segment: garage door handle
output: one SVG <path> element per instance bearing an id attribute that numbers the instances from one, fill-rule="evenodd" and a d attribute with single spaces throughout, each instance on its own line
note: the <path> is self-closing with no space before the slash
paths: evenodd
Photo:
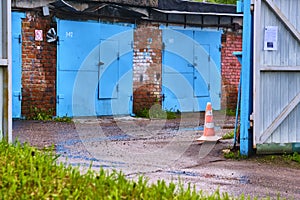
<path id="1" fill-rule="evenodd" d="M 100 66 L 104 65 L 104 63 L 100 61 L 98 64 L 98 66 Z"/>

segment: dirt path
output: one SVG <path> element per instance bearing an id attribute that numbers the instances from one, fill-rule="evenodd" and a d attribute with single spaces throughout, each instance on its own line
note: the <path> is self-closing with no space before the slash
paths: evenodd
<path id="1" fill-rule="evenodd" d="M 54 144 L 57 152 L 61 156 L 59 161 L 76 166 L 79 165 L 88 167 L 92 164 L 93 169 L 97 170 L 100 168 L 122 170 L 130 179 L 142 174 L 149 178 L 149 182 L 154 182 L 159 179 L 177 182 L 179 178 L 185 184 L 189 183 L 207 192 L 212 192 L 219 188 L 221 192 L 225 191 L 235 195 L 245 194 L 245 195 L 265 197 L 267 195 L 276 198 L 278 194 L 284 197 L 300 199 L 300 166 L 282 161 L 282 157 L 269 159 L 256 157 L 246 160 L 225 160 L 221 151 L 233 144 L 231 140 L 226 140 L 216 143 L 207 143 L 200 144 L 194 140 L 201 135 L 203 120 L 197 116 L 193 118 L 183 118 L 179 120 L 151 120 L 127 118 L 78 119 L 73 123 L 40 122 L 36 121 L 13 121 L 13 137 L 22 142 L 27 142 L 40 148 L 47 147 Z M 225 134 L 229 130 L 217 129 L 219 135 Z M 228 122 L 232 123 L 232 119 L 223 119 Z"/>

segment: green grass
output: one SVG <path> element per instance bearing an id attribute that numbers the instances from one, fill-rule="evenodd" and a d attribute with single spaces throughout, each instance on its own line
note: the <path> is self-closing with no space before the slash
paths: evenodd
<path id="1" fill-rule="evenodd" d="M 234 137 L 234 131 L 231 131 L 227 133 L 222 136 L 222 139 L 233 139 Z"/>
<path id="2" fill-rule="evenodd" d="M 224 153 L 224 158 L 228 159 L 232 159 L 237 160 L 246 159 L 247 157 L 240 154 L 240 151 L 230 151 L 226 153 Z"/>
<path id="3" fill-rule="evenodd" d="M 65 122 L 68 122 L 66 123 L 72 122 L 72 120 L 71 118 L 67 116 L 61 117 L 54 117 L 54 111 L 52 109 L 46 110 L 41 109 L 36 107 L 32 107 L 30 110 L 30 115 L 26 118 L 29 120 L 47 121 Z"/>
<path id="4" fill-rule="evenodd" d="M 286 160 L 290 160 L 296 162 L 300 164 L 300 154 L 298 152 L 294 152 L 293 154 L 284 155 L 284 157 Z"/>
<path id="5" fill-rule="evenodd" d="M 139 110 L 136 114 L 137 117 L 147 118 L 156 119 L 176 119 L 178 114 L 180 114 L 180 112 L 179 111 L 167 110 L 163 110 L 161 109 L 161 105 L 157 104 L 153 106 L 152 105 L 151 109 L 146 108 Z"/>
<path id="6" fill-rule="evenodd" d="M 32 107 L 30 110 L 30 115 L 26 118 L 32 120 L 47 121 L 51 121 L 53 118 L 53 113 L 54 113 L 52 109 L 46 110 L 41 109 L 36 107 Z"/>
<path id="7" fill-rule="evenodd" d="M 217 199 L 221 200 L 238 199 L 248 199 L 243 196 L 235 198 L 226 193 L 221 193 L 218 191 L 212 194 L 207 194 L 202 191 L 196 191 L 194 187 L 189 186 L 185 187 L 179 184 L 171 183 L 168 184 L 162 180 L 158 181 L 154 184 L 149 184 L 145 178 L 141 176 L 136 181 L 128 179 L 120 172 L 113 171 L 109 173 L 101 168 L 97 173 L 89 169 L 86 174 L 81 174 L 78 168 L 66 167 L 64 165 L 55 163 L 57 157 L 51 150 L 40 151 L 26 144 L 22 145 L 18 143 L 12 145 L 4 142 L 0 142 L 0 160 L 1 164 L 0 175 L 0 198 L 3 199 L 181 199 L 209 199 L 213 200 Z"/>
<path id="8" fill-rule="evenodd" d="M 72 118 L 65 116 L 63 117 L 55 117 L 53 120 L 57 122 L 65 122 L 69 123 L 72 122 Z"/>

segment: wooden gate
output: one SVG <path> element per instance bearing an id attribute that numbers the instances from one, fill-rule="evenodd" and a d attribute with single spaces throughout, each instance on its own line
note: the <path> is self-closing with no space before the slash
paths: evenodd
<path id="1" fill-rule="evenodd" d="M 290 146 L 300 143 L 300 50 L 300 18 L 299 14 L 300 0 L 254 0 L 254 55 L 253 53 L 254 78 L 254 146 L 277 144 L 280 146 L 286 146 L 286 144 L 293 144 Z"/>

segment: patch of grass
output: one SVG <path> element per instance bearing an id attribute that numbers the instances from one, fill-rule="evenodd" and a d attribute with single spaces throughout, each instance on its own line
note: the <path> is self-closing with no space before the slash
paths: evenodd
<path id="1" fill-rule="evenodd" d="M 40 109 L 42 108 L 33 107 L 30 109 L 30 113 L 31 113 L 29 117 L 27 118 L 31 120 L 32 120 L 49 121 L 53 119 L 53 113 L 54 113 L 52 109 L 46 110 Z"/>
<path id="2" fill-rule="evenodd" d="M 220 110 L 219 112 L 224 115 L 229 116 L 235 116 L 236 114 L 236 110 L 234 109 L 223 109 L 225 110 Z"/>
<path id="3" fill-rule="evenodd" d="M 292 153 L 294 154 L 284 155 L 284 157 L 287 161 L 288 160 L 294 161 L 300 164 L 300 154 L 297 152 Z"/>
<path id="4" fill-rule="evenodd" d="M 30 111 L 31 115 L 28 117 L 26 118 L 30 120 L 47 121 L 65 122 L 71 122 L 72 120 L 71 118 L 66 116 L 62 117 L 54 117 L 54 113 L 53 109 L 50 109 L 46 111 L 42 109 L 35 107 L 34 107 L 30 109 Z"/>
<path id="5" fill-rule="evenodd" d="M 232 109 L 226 109 L 226 115 L 229 116 L 235 116 L 236 114 L 236 110 Z"/>
<path id="6" fill-rule="evenodd" d="M 54 121 L 59 122 L 64 122 L 68 123 L 72 122 L 72 118 L 65 116 L 61 117 L 56 117 L 55 116 Z"/>
<path id="7" fill-rule="evenodd" d="M 224 158 L 228 159 L 232 159 L 237 160 L 246 159 L 247 157 L 240 154 L 240 151 L 230 151 L 230 150 L 226 152 L 223 151 Z"/>
<path id="8" fill-rule="evenodd" d="M 223 140 L 228 139 L 233 139 L 234 137 L 234 131 L 231 131 L 222 136 L 222 139 L 225 139 Z"/>
<path id="9" fill-rule="evenodd" d="M 172 110 L 163 110 L 159 104 L 154 104 L 150 109 L 146 108 L 142 109 L 135 114 L 137 115 L 135 116 L 144 118 L 159 119 L 176 119 L 178 114 L 180 114 L 180 111 L 177 110 L 176 112 L 171 109 Z"/>
<path id="10" fill-rule="evenodd" d="M 136 117 L 147 118 L 149 118 L 149 109 L 145 108 L 142 109 L 136 112 Z"/>
<path id="11" fill-rule="evenodd" d="M 127 179 L 125 175 L 120 172 L 114 171 L 110 173 L 101 169 L 97 173 L 89 169 L 86 174 L 81 174 L 78 168 L 66 167 L 62 164 L 56 164 L 57 156 L 51 151 L 40 151 L 26 144 L 22 145 L 20 143 L 10 144 L 4 142 L 0 142 L 0 163 L 2 167 L 0 169 L 0 198 L 3 199 L 210 199 L 214 200 L 217 199 L 221 200 L 234 199 L 243 199 L 246 197 L 235 198 L 226 193 L 221 193 L 217 191 L 212 194 L 207 194 L 202 191 L 196 191 L 195 187 L 185 187 L 181 184 L 169 183 L 168 185 L 164 180 L 160 180 L 150 185 L 145 178 L 140 176 L 137 181 Z"/>

